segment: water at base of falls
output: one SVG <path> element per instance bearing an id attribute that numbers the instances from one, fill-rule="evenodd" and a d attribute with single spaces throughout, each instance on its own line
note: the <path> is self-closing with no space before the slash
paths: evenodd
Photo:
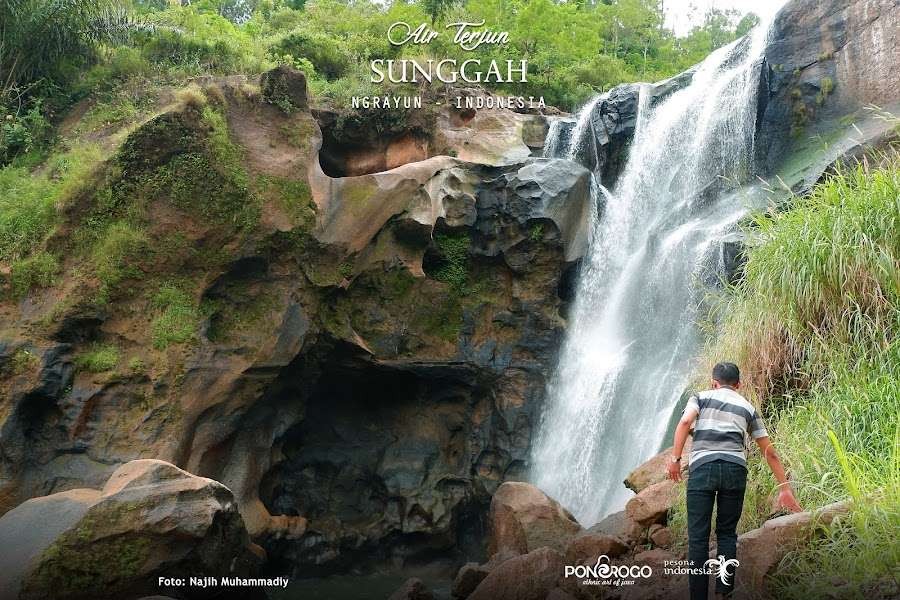
<path id="1" fill-rule="evenodd" d="M 752 154 L 760 60 L 769 26 L 762 24 L 750 36 L 712 53 L 697 69 L 690 84 L 649 108 L 643 87 L 637 124 L 627 163 L 593 228 L 590 246 L 581 266 L 580 278 L 557 368 L 548 386 L 547 400 L 533 450 L 531 481 L 564 505 L 587 527 L 623 505 L 631 495 L 621 482 L 628 473 L 660 449 L 669 419 L 689 379 L 700 343 L 696 322 L 703 291 L 697 280 L 721 239 L 747 211 L 737 184 L 748 178 Z M 599 98 L 586 105 L 573 127 L 567 144 L 557 140 L 561 127 L 551 130 L 547 147 L 554 156 L 571 159 L 592 134 L 590 114 Z"/>

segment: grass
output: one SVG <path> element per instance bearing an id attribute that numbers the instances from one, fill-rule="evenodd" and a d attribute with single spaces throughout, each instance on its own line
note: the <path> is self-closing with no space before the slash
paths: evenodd
<path id="1" fill-rule="evenodd" d="M 193 339 L 196 334 L 200 315 L 197 305 L 189 294 L 176 285 L 170 284 L 163 284 L 152 299 L 152 306 L 159 312 L 151 324 L 151 335 L 154 348 L 162 351 L 173 344 L 184 343 Z"/>
<path id="2" fill-rule="evenodd" d="M 108 301 L 112 290 L 122 281 L 127 278 L 136 278 L 141 276 L 141 272 L 136 265 L 137 261 L 149 250 L 149 241 L 145 232 L 141 228 L 126 221 L 115 221 L 108 225 L 92 251 L 91 261 L 100 284 L 97 301 L 102 304 Z"/>
<path id="3" fill-rule="evenodd" d="M 900 178 L 900 157 L 892 154 L 879 158 L 880 168 L 863 165 L 841 170 L 782 213 L 757 216 L 753 229 L 760 242 L 749 251 L 744 278 L 722 303 L 719 333 L 706 349 L 709 364 L 725 356 L 741 364 L 746 393 L 763 409 L 773 440 L 789 472 L 800 504 L 808 509 L 846 498 L 853 502 L 851 516 L 826 529 L 826 534 L 785 557 L 771 585 L 778 598 L 836 597 L 841 598 L 887 597 L 898 591 L 896 567 L 900 554 L 895 538 L 900 522 L 900 393 Z M 756 527 L 767 517 L 775 482 L 759 455 L 752 456 L 749 466 L 748 488 L 740 531 Z M 672 521 L 683 520 L 680 506 Z"/>
<path id="4" fill-rule="evenodd" d="M 75 363 L 78 368 L 93 373 L 100 373 L 112 370 L 117 366 L 120 360 L 120 354 L 119 350 L 116 346 L 108 344 L 95 344 L 87 351 L 78 355 L 75 359 Z"/>
<path id="5" fill-rule="evenodd" d="M 59 271 L 59 263 L 53 255 L 45 251 L 41 251 L 13 263 L 11 267 L 10 284 L 13 297 L 20 298 L 24 296 L 35 287 L 47 287 L 53 284 Z"/>
<path id="6" fill-rule="evenodd" d="M 32 370 L 38 366 L 40 360 L 37 354 L 27 349 L 18 349 L 13 355 L 11 359 L 11 370 L 14 375 L 19 375 Z"/>
<path id="7" fill-rule="evenodd" d="M 9 262 L 26 258 L 52 230 L 57 221 L 57 209 L 70 196 L 80 188 L 88 178 L 88 173 L 100 159 L 100 152 L 95 146 L 85 145 L 56 153 L 49 158 L 43 168 L 36 170 L 24 167 L 8 166 L 0 169 L 0 260 Z"/>

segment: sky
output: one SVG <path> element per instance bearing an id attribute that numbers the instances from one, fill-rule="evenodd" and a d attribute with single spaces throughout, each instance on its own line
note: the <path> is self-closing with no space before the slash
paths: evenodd
<path id="1" fill-rule="evenodd" d="M 711 8 L 726 9 L 736 9 L 741 13 L 754 12 L 763 17 L 767 16 L 784 4 L 785 0 L 663 0 L 664 9 L 666 14 L 666 25 L 673 29 L 679 36 L 687 34 L 694 25 L 702 23 L 704 14 Z"/>

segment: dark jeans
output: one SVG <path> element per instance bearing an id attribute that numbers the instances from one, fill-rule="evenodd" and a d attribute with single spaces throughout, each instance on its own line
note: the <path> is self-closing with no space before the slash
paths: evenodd
<path id="1" fill-rule="evenodd" d="M 687 484 L 687 509 L 689 550 L 688 557 L 694 569 L 702 569 L 709 558 L 709 539 L 714 502 L 717 507 L 716 527 L 717 545 L 717 558 L 721 556 L 726 560 L 736 558 L 736 527 L 742 511 L 747 474 L 746 469 L 738 464 L 720 460 L 716 460 L 701 465 L 691 470 Z M 707 600 L 710 575 L 692 573 L 689 578 L 691 600 Z M 729 595 L 733 592 L 736 567 L 732 565 L 727 568 L 728 584 L 724 583 L 716 576 L 716 593 Z"/>

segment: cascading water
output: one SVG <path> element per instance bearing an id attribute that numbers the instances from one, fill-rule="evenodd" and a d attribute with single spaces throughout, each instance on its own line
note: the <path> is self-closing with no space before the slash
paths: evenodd
<path id="1" fill-rule="evenodd" d="M 621 483 L 629 471 L 658 451 L 670 416 L 687 383 L 700 342 L 696 327 L 701 291 L 697 282 L 717 243 L 748 210 L 736 185 L 748 176 L 752 153 L 760 59 L 769 27 L 763 23 L 748 37 L 712 53 L 697 69 L 690 84 L 651 107 L 642 85 L 635 134 L 626 166 L 593 229 L 590 246 L 582 264 L 580 279 L 557 369 L 548 387 L 548 397 L 533 453 L 532 481 L 571 510 L 584 525 L 589 525 L 622 506 L 630 494 Z M 555 157 L 571 158 L 581 151 L 598 97 L 582 109 L 566 146 L 553 138 Z M 560 126 L 549 136 L 559 138 Z"/>

